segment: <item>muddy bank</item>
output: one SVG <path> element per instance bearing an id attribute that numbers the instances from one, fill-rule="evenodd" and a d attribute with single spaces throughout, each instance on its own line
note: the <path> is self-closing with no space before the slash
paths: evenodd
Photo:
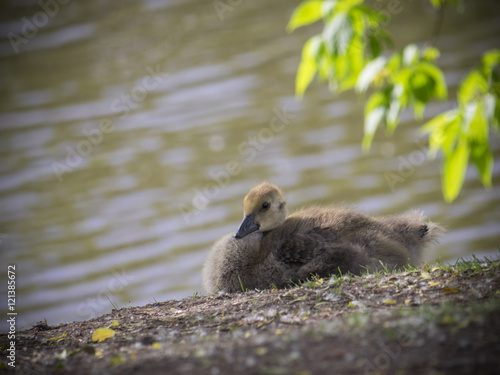
<path id="1" fill-rule="evenodd" d="M 500 373 L 500 261 L 484 262 L 462 262 L 452 267 L 441 266 L 400 273 L 312 280 L 300 286 L 285 290 L 251 291 L 241 293 L 187 298 L 116 310 L 92 320 L 51 326 L 41 323 L 16 335 L 16 368 L 12 369 L 6 362 L 9 341 L 6 335 L 0 335 L 2 354 L 1 372 L 28 374 L 54 373 L 61 374 L 236 374 L 317 374 L 440 373 L 469 374 L 474 371 L 480 373 Z M 99 328 L 106 328 L 100 341 L 95 331 Z"/>

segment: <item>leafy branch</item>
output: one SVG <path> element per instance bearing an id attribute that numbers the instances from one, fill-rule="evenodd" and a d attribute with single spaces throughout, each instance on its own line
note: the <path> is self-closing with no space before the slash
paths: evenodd
<path id="1" fill-rule="evenodd" d="M 369 150 L 374 134 L 381 123 L 390 135 L 397 127 L 402 109 L 412 106 L 416 120 L 421 119 L 426 105 L 434 99 L 443 100 L 447 98 L 447 88 L 443 73 L 435 63 L 440 53 L 436 47 L 419 47 L 412 43 L 400 51 L 383 53 L 384 49 L 392 46 L 392 39 L 383 26 L 384 15 L 364 4 L 364 0 L 328 0 L 323 1 L 304 1 L 296 8 L 287 27 L 288 31 L 322 20 L 324 24 L 323 32 L 308 39 L 303 48 L 301 61 L 297 71 L 295 91 L 297 96 L 302 97 L 316 74 L 321 82 L 328 82 L 330 89 L 337 92 L 354 89 L 360 94 L 372 90 L 365 107 L 364 134 L 362 145 L 365 151 Z M 496 69 L 500 62 L 500 49 L 484 53 L 481 67 L 471 72 L 459 86 L 457 108 L 436 116 L 423 126 L 423 130 L 429 134 L 430 149 L 429 156 L 434 158 L 439 150 L 443 153 L 442 176 L 442 189 L 445 200 L 450 203 L 457 197 L 463 184 L 466 169 L 470 159 L 474 163 L 484 186 L 490 188 L 493 165 L 493 158 L 489 145 L 489 134 L 491 130 L 498 131 L 500 120 L 499 81 L 500 76 Z M 443 0 L 431 0 L 432 4 L 442 13 Z"/>

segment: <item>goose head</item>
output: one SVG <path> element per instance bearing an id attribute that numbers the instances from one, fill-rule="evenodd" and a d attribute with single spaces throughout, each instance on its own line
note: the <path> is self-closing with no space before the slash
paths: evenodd
<path id="1" fill-rule="evenodd" d="M 251 233 L 256 232 L 266 232 L 280 226 L 285 222 L 287 214 L 286 201 L 281 191 L 277 186 L 270 183 L 264 182 L 251 189 L 245 197 L 243 202 L 244 214 L 244 218 L 238 229 L 234 237 L 238 239 L 242 238 Z"/>

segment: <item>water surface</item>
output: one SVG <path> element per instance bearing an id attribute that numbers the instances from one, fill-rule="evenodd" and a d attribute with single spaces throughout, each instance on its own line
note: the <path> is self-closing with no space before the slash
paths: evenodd
<path id="1" fill-rule="evenodd" d="M 347 203 L 374 214 L 390 214 L 416 208 L 449 228 L 449 233 L 427 258 L 449 260 L 472 254 L 493 254 L 500 244 L 500 149 L 497 136 L 492 144 L 496 161 L 492 189 L 485 190 L 470 167 L 463 192 L 453 205 L 444 204 L 440 190 L 440 160 L 425 160 L 426 143 L 409 111 L 392 138 L 378 133 L 369 154 L 361 152 L 364 98 L 351 93 L 332 95 L 325 85 L 314 83 L 300 102 L 293 97 L 294 79 L 304 41 L 320 29 L 314 25 L 288 35 L 284 28 L 298 1 L 243 1 L 220 18 L 210 1 L 71 1 L 46 18 L 39 16 L 37 33 L 14 49 L 7 36 L 10 31 L 22 36 L 26 18 L 30 22 L 42 10 L 34 0 L 5 5 L 0 17 L 0 201 L 1 265 L 17 265 L 17 301 L 19 329 L 44 318 L 50 323 L 86 319 L 118 307 L 185 297 L 202 291 L 200 270 L 211 244 L 225 233 L 235 231 L 241 219 L 242 197 L 253 185 L 267 179 L 283 187 L 292 210 L 311 203 Z M 497 1 L 467 2 L 464 15 L 449 8 L 437 44 L 443 53 L 439 61 L 450 87 L 450 101 L 430 105 L 424 114 L 425 119 L 453 106 L 456 86 L 485 50 L 499 47 L 500 13 Z M 389 26 L 398 48 L 410 42 L 425 43 L 434 22 L 430 9 L 421 2 L 402 2 L 400 12 L 390 15 Z M 387 2 L 382 2 L 382 10 L 389 10 Z M 393 175 L 401 177 L 394 185 Z"/>

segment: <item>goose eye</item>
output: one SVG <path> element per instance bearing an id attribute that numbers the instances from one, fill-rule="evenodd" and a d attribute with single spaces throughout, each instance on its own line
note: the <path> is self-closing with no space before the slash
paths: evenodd
<path id="1" fill-rule="evenodd" d="M 265 210 L 266 210 L 270 207 L 270 203 L 266 202 L 265 201 L 262 205 L 262 209 Z"/>

